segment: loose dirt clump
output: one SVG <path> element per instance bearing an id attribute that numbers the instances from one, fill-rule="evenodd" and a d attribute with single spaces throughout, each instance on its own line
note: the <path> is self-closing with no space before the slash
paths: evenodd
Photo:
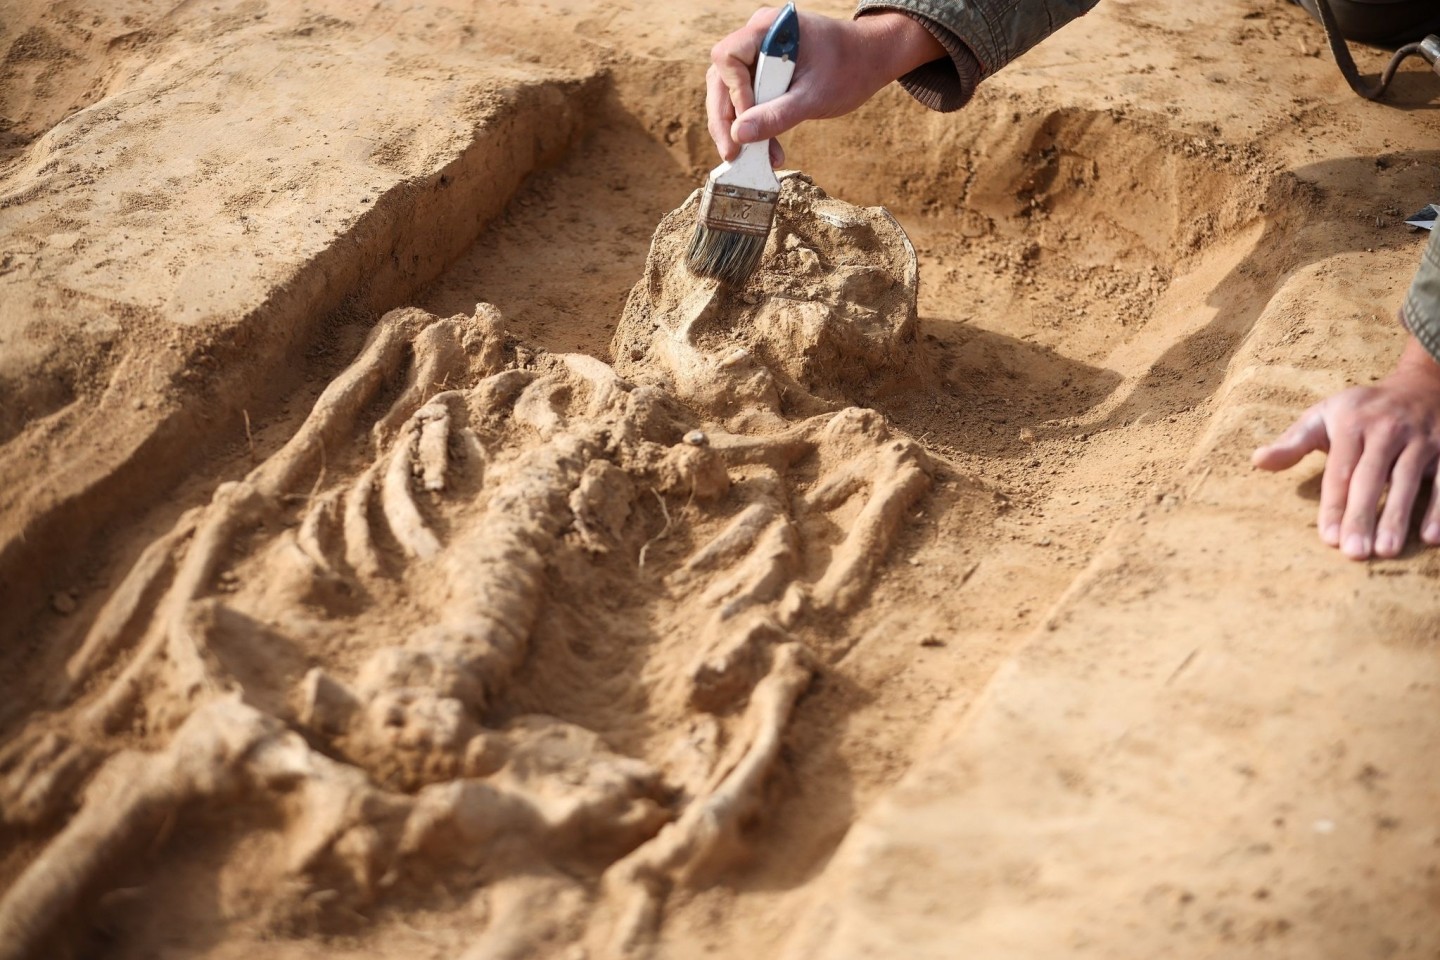
<path id="1" fill-rule="evenodd" d="M 685 252 L 695 227 L 699 192 L 663 219 L 657 229 L 642 281 L 633 289 L 611 346 L 621 373 L 643 379 L 661 367 L 682 397 L 721 417 L 803 413 L 858 402 L 922 382 L 916 349 L 918 274 L 914 249 L 895 218 L 882 207 L 861 208 L 832 198 L 801 173 L 782 174 L 782 189 L 762 264 L 741 288 L 733 289 L 692 276 L 685 266 Z M 708 392 L 723 384 L 729 393 Z"/>

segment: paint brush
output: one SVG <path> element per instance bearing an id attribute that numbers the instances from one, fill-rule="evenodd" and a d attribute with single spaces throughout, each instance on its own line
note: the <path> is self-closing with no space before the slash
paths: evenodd
<path id="1" fill-rule="evenodd" d="M 737 157 L 718 166 L 709 175 L 700 204 L 696 229 L 688 252 L 688 268 L 698 275 L 716 278 L 724 284 L 742 284 L 758 265 L 771 227 L 780 186 L 770 163 L 768 140 L 743 145 Z M 794 3 L 787 3 L 770 27 L 761 44 L 754 68 L 755 104 L 764 103 L 786 92 L 791 81 L 798 56 L 799 22 Z"/>

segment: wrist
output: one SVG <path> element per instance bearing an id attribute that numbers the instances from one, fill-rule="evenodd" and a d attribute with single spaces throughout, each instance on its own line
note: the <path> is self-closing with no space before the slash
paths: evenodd
<path id="1" fill-rule="evenodd" d="M 907 14 L 891 10 L 864 11 L 853 23 L 861 33 L 863 48 L 871 60 L 871 70 L 884 84 L 898 79 L 924 64 L 948 56 L 944 47 L 920 22 Z"/>
<path id="2" fill-rule="evenodd" d="M 1413 334 L 1407 337 L 1405 345 L 1396 364 L 1395 373 L 1410 376 L 1424 377 L 1440 385 L 1440 365 Z"/>

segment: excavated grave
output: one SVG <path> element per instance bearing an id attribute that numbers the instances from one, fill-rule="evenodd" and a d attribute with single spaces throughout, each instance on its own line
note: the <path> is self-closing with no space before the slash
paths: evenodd
<path id="1" fill-rule="evenodd" d="M 764 285 L 784 275 L 775 265 L 739 300 L 686 273 L 673 242 L 694 204 L 665 219 L 621 329 L 637 353 L 636 378 L 676 386 L 637 385 L 588 355 L 539 352 L 509 338 L 495 307 L 445 319 L 411 308 L 385 315 L 355 362 L 331 383 L 285 447 L 157 538 L 114 591 L 52 692 L 57 714 L 40 718 L 6 748 L 5 821 L 19 829 L 62 820 L 72 791 L 94 773 L 77 810 L 0 900 L 0 957 L 25 957 L 50 948 L 157 826 L 220 804 L 265 809 L 287 855 L 243 877 L 223 877 L 222 916 L 244 916 L 277 932 L 343 931 L 359 909 L 380 908 L 442 877 L 450 890 L 505 901 L 507 885 L 527 884 L 544 863 L 592 949 L 624 954 L 646 945 L 671 888 L 699 882 L 740 854 L 795 705 L 812 678 L 814 655 L 800 638 L 808 621 L 848 613 L 861 604 L 905 517 L 930 486 L 927 456 L 870 411 L 811 396 L 756 422 L 750 390 L 783 377 L 795 396 L 811 358 L 847 349 L 875 370 L 900 369 L 914 330 L 914 251 L 884 210 L 855 208 L 793 179 L 780 214 L 779 244 L 831 268 L 824 310 L 793 330 L 794 302 Z M 677 330 L 695 323 L 668 303 L 697 303 L 717 327 L 748 322 L 783 365 L 728 361 L 701 337 L 676 352 Z M 511 938 L 538 921 L 519 907 L 491 922 Z M 139 735 L 145 751 L 117 747 L 120 732 Z M 641 317 L 656 322 L 644 344 L 633 327 Z"/>
<path id="2" fill-rule="evenodd" d="M 806 177 L 788 177 L 764 267 L 739 291 L 695 281 L 677 261 L 693 222 L 693 200 L 660 219 L 641 278 L 625 302 L 658 215 L 696 185 L 704 125 L 672 107 L 675 73 L 635 71 L 626 127 L 610 115 L 559 170 L 537 177 L 417 309 L 387 314 L 300 425 L 272 422 L 258 466 L 241 480 L 195 453 L 207 501 L 126 554 L 137 559 L 90 596 L 54 646 L 68 660 L 63 674 L 26 677 L 55 710 L 32 715 L 3 756 L 5 825 L 27 845 L 7 861 L 3 937 L 12 955 L 41 954 L 98 929 L 121 955 L 144 955 L 167 926 L 236 945 L 284 934 L 404 952 L 409 921 L 426 916 L 477 958 L 586 945 L 596 957 L 679 943 L 682 949 L 734 933 L 731 956 L 780 937 L 741 909 L 714 921 L 714 892 L 735 882 L 799 886 L 820 870 L 866 802 L 905 771 L 935 702 L 977 692 L 1076 574 L 1116 515 L 1151 493 L 1199 429 L 1190 413 L 1216 390 L 1269 285 L 1324 241 L 1298 225 L 1321 202 L 1258 155 L 1139 112 L 1055 105 L 1056 94 L 982 96 L 957 120 L 917 121 L 890 95 L 851 121 L 815 126 L 790 143 L 791 154 L 838 197 L 891 204 L 920 243 L 920 260 L 889 213 L 829 197 Z M 414 237 L 390 248 L 367 233 L 361 256 L 315 274 L 322 307 L 356 292 L 376 264 L 413 255 Z M 234 395 L 219 391 L 194 409 L 238 421 Z M 427 208 L 389 192 L 382 227 Z M 972 660 L 943 672 L 921 661 L 947 645 Z M 1052 528 L 1033 518 L 1083 500 L 1085 515 Z M 556 103 L 513 117 L 528 139 Z M 475 224 L 473 199 L 446 209 L 447 223 Z M 617 315 L 612 367 L 596 358 Z M 227 355 L 237 374 L 256 373 L 240 351 Z M 922 446 L 946 459 L 943 485 Z"/>

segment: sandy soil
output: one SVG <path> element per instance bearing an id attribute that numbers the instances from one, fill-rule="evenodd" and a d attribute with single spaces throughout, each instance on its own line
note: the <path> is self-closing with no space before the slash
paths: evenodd
<path id="1" fill-rule="evenodd" d="M 1251 474 L 1247 452 L 1315 398 L 1384 373 L 1401 343 L 1393 318 L 1423 241 L 1397 222 L 1440 190 L 1440 83 L 1413 64 L 1382 107 L 1352 97 L 1302 12 L 1268 0 L 1111 0 L 994 79 L 962 114 L 930 115 L 892 89 L 849 118 L 806 126 L 786 141 L 795 166 L 765 267 L 743 292 L 715 291 L 677 266 L 710 158 L 699 93 L 706 49 L 750 11 L 732 2 L 414 4 L 17 2 L 0 31 L 0 957 L 283 957 L 1440 956 L 1440 864 L 1435 555 L 1350 565 L 1314 537 L 1318 461 L 1279 478 Z"/>

